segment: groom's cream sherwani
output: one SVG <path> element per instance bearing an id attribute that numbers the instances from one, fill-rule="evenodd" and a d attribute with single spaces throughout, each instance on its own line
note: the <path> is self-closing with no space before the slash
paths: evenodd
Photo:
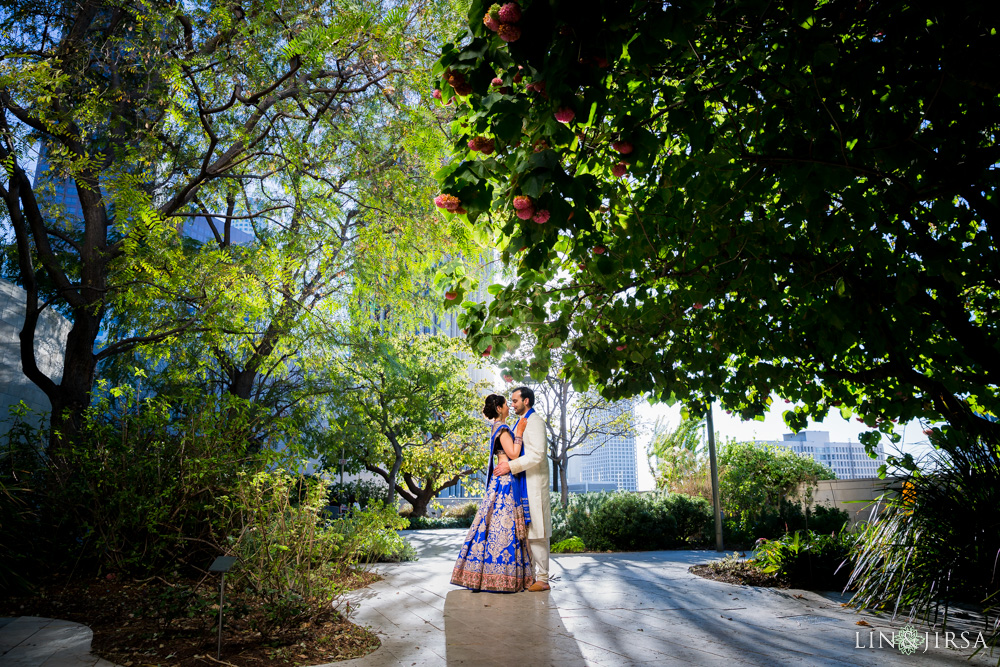
<path id="1" fill-rule="evenodd" d="M 548 581 L 549 540 L 551 533 L 550 498 L 550 476 L 547 453 L 547 441 L 544 421 L 538 413 L 534 412 L 529 417 L 523 433 L 524 455 L 508 462 L 512 473 L 525 472 L 528 500 L 531 522 L 528 527 L 529 548 L 538 581 Z"/>

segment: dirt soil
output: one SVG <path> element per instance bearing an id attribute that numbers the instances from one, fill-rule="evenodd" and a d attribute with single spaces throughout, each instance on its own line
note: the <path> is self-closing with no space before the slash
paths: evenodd
<path id="1" fill-rule="evenodd" d="M 203 602 L 199 612 L 192 616 L 173 614 L 170 619 L 151 610 L 150 600 L 160 599 L 178 584 L 194 586 L 198 581 L 166 582 L 158 579 L 143 581 L 119 581 L 113 574 L 103 578 L 67 581 L 65 577 L 55 577 L 40 584 L 32 595 L 0 599 L 0 616 L 29 616 L 64 619 L 86 624 L 94 630 L 93 653 L 124 667 L 220 665 L 216 659 L 217 641 L 218 588 L 214 581 L 200 586 Z M 286 667 L 317 664 L 360 657 L 374 651 L 381 643 L 373 633 L 348 621 L 344 610 L 331 609 L 321 610 L 309 621 L 282 628 L 266 637 L 241 620 L 227 618 L 224 623 L 221 663 L 241 667 Z M 374 573 L 356 572 L 347 583 L 352 588 L 362 587 L 379 579 Z M 215 605 L 207 603 L 214 591 Z"/>
<path id="2" fill-rule="evenodd" d="M 732 584 L 778 588 L 789 588 L 789 584 L 776 575 L 762 573 L 758 569 L 744 563 L 737 565 L 729 563 L 721 567 L 714 563 L 691 566 L 688 571 L 701 577 Z"/>

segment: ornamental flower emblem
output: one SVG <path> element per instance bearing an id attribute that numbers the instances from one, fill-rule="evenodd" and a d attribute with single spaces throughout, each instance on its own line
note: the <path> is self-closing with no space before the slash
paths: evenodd
<path id="1" fill-rule="evenodd" d="M 911 625 L 907 624 L 895 636 L 896 644 L 901 653 L 908 655 L 913 654 L 916 650 L 923 642 L 917 630 Z"/>

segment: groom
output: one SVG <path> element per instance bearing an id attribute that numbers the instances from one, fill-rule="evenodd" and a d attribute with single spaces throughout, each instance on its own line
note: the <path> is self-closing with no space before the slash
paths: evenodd
<path id="1" fill-rule="evenodd" d="M 535 570 L 536 582 L 527 590 L 536 592 L 548 590 L 549 543 L 551 534 L 550 501 L 549 490 L 550 485 L 545 424 L 541 416 L 534 412 L 535 394 L 529 387 L 519 387 L 512 392 L 511 405 L 519 419 L 514 428 L 515 437 L 523 437 L 524 455 L 513 460 L 501 463 L 495 468 L 494 475 L 525 472 L 529 510 L 532 519 L 528 526 L 528 547 Z"/>

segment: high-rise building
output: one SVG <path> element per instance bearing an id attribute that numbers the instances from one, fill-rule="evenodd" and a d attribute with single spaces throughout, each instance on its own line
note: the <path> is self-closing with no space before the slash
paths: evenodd
<path id="1" fill-rule="evenodd" d="M 636 491 L 638 479 L 635 437 L 633 432 L 611 436 L 595 435 L 589 441 L 570 451 L 570 456 L 567 463 L 567 487 L 570 492 L 606 491 L 624 490 Z M 627 400 L 611 404 L 607 410 L 593 415 L 594 423 L 610 422 L 627 412 L 634 418 L 634 402 Z"/>
<path id="2" fill-rule="evenodd" d="M 73 179 L 65 177 L 61 178 L 53 172 L 43 144 L 40 149 L 35 171 L 34 180 L 36 191 L 42 193 L 40 204 L 48 216 L 63 216 L 68 228 L 83 221 L 82 208 Z M 181 232 L 185 236 L 203 243 L 215 240 L 209 221 L 205 216 L 192 216 L 185 218 Z M 239 220 L 233 221 L 230 238 L 234 245 L 249 245 L 254 239 L 249 221 Z M 223 222 L 213 218 L 213 222 L 219 233 L 223 233 Z"/>
<path id="3" fill-rule="evenodd" d="M 784 434 L 782 442 L 776 443 L 804 456 L 809 456 L 818 462 L 830 467 L 839 479 L 852 479 L 876 477 L 879 466 L 887 462 L 881 443 L 876 448 L 877 458 L 870 458 L 866 452 L 864 445 L 859 442 L 831 442 L 829 432 L 823 431 L 802 431 L 796 434 Z"/>

